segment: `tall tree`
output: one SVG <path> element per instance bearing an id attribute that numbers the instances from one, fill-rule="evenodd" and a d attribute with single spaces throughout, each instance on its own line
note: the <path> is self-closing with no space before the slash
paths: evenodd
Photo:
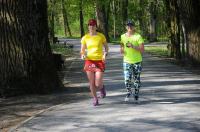
<path id="1" fill-rule="evenodd" d="M 123 0 L 122 3 L 122 25 L 124 26 L 125 25 L 128 18 L 128 0 Z"/>
<path id="2" fill-rule="evenodd" d="M 178 0 L 178 4 L 180 12 L 180 18 L 182 23 L 183 33 L 184 38 L 186 45 L 187 56 L 191 63 L 191 61 L 200 63 L 200 19 L 199 15 L 200 9 L 200 0 Z"/>
<path id="3" fill-rule="evenodd" d="M 83 1 L 81 0 L 79 0 L 80 14 L 80 28 L 81 38 L 84 34 L 84 28 L 83 24 L 84 20 L 83 15 L 83 8 L 82 10 Z"/>
<path id="4" fill-rule="evenodd" d="M 16 94 L 23 92 L 30 93 L 44 93 L 58 88 L 59 82 L 56 70 L 52 60 L 52 56 L 50 46 L 48 39 L 48 33 L 47 10 L 47 0 L 36 0 L 32 1 L 22 0 L 1 0 L 0 3 L 0 66 L 0 90 L 1 96 Z"/>
<path id="5" fill-rule="evenodd" d="M 54 20 L 55 22 L 55 8 L 56 0 L 50 0 L 49 3 L 49 39 L 52 44 L 54 43 L 54 38 L 55 34 L 54 29 L 55 25 Z"/>
<path id="6" fill-rule="evenodd" d="M 146 8 L 147 4 L 144 2 L 148 2 L 144 0 L 140 0 L 139 4 L 140 6 L 139 11 L 138 15 L 139 13 L 139 17 L 138 17 L 140 29 L 142 31 L 142 35 L 145 36 L 147 36 L 148 32 L 147 28 L 145 27 L 148 27 L 144 25 L 147 25 L 147 20 L 145 20 L 146 16 L 144 15 L 148 14 L 146 12 Z"/>
<path id="7" fill-rule="evenodd" d="M 111 4 L 112 9 L 113 21 L 113 37 L 115 40 L 116 36 L 116 9 L 115 0 L 113 0 Z"/>
<path id="8" fill-rule="evenodd" d="M 106 5 L 107 7 L 106 3 L 108 3 L 100 0 L 96 0 L 96 14 L 97 18 L 98 28 L 101 32 L 103 32 L 108 42 L 109 42 L 108 27 L 108 23 L 107 23 L 108 21 L 106 15 Z"/>
<path id="9" fill-rule="evenodd" d="M 62 7 L 62 11 L 64 23 L 64 28 L 65 36 L 67 36 L 67 32 L 68 32 L 70 37 L 72 36 L 71 31 L 69 24 L 68 16 L 67 11 L 65 7 L 66 3 L 65 5 L 65 0 L 61 0 L 62 4 L 61 2 Z"/>
<path id="10" fill-rule="evenodd" d="M 157 31 L 156 33 L 157 29 L 156 31 L 157 22 L 156 24 L 157 20 L 157 10 L 158 6 L 157 8 L 158 4 L 158 1 L 156 0 L 155 1 L 151 1 L 150 4 L 150 32 L 149 41 L 154 42 L 152 41 L 157 41 Z"/>
<path id="11" fill-rule="evenodd" d="M 169 44 L 170 56 L 173 57 L 174 57 L 179 60 L 181 59 L 180 42 L 180 19 L 179 8 L 177 4 L 177 1 L 171 0 L 166 0 L 167 8 L 169 14 L 172 14 L 169 16 L 168 23 L 170 30 L 170 46 Z"/>

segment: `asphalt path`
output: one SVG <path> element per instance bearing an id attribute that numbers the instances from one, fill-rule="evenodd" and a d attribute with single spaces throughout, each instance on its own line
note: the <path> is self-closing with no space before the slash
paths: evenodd
<path id="1" fill-rule="evenodd" d="M 125 92 L 122 67 L 122 57 L 119 52 L 119 45 L 109 45 L 110 51 L 106 64 L 106 71 L 104 77 L 104 81 L 107 91 L 107 97 L 103 99 L 100 99 L 100 105 L 96 107 L 92 106 L 92 102 L 90 97 L 70 103 L 58 105 L 26 121 L 13 130 L 11 131 L 26 132 L 101 132 L 200 132 L 200 75 L 191 72 L 183 68 L 168 62 L 163 59 L 145 53 L 143 59 L 143 71 L 141 75 L 142 86 L 140 90 L 140 103 L 136 104 L 133 99 L 128 103 L 124 103 Z M 71 80 L 74 80 L 74 86 L 81 87 L 85 86 L 88 87 L 87 79 L 82 79 L 80 80 L 76 78 L 78 76 L 71 76 Z M 79 52 L 80 46 L 80 40 L 68 39 L 68 42 L 74 45 L 74 52 Z M 81 70 L 83 64 L 82 60 L 79 59 L 70 66 Z M 74 75 L 78 73 L 74 71 Z M 84 76 L 84 73 L 79 75 Z"/>

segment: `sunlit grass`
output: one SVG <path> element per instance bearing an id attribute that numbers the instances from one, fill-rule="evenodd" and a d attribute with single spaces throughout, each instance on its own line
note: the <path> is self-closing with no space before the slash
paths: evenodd
<path id="1" fill-rule="evenodd" d="M 166 46 L 145 46 L 145 52 L 147 52 L 154 55 L 162 56 L 167 57 L 168 55 L 168 50 Z"/>

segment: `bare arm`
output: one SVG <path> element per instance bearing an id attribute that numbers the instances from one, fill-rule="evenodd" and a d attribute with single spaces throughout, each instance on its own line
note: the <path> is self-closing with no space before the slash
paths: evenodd
<path id="1" fill-rule="evenodd" d="M 104 45 L 104 54 L 102 59 L 103 59 L 104 62 L 106 59 L 107 54 L 108 56 L 109 47 L 108 49 L 108 45 L 106 41 L 103 45 Z"/>
<path id="2" fill-rule="evenodd" d="M 87 45 L 83 44 L 82 43 L 81 48 L 80 54 L 82 59 L 86 58 L 85 57 L 85 54 L 86 46 Z"/>
<path id="3" fill-rule="evenodd" d="M 120 45 L 120 53 L 123 54 L 124 54 L 124 44 L 122 42 Z"/>
<path id="4" fill-rule="evenodd" d="M 108 44 L 107 42 L 104 43 L 104 47 L 105 51 L 104 49 L 104 54 L 108 54 L 109 49 Z"/>

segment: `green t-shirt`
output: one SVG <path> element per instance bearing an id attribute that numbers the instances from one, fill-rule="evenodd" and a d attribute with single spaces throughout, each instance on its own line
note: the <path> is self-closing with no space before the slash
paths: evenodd
<path id="1" fill-rule="evenodd" d="M 135 46 L 138 46 L 144 43 L 144 41 L 140 34 L 136 33 L 133 34 L 133 35 L 129 37 L 125 34 L 121 35 L 121 43 L 123 43 L 124 47 L 124 62 L 131 63 L 129 64 L 134 64 L 138 62 L 141 62 L 142 60 L 142 56 L 141 52 L 136 50 L 132 48 L 128 48 L 127 45 L 127 43 L 130 43 Z"/>

